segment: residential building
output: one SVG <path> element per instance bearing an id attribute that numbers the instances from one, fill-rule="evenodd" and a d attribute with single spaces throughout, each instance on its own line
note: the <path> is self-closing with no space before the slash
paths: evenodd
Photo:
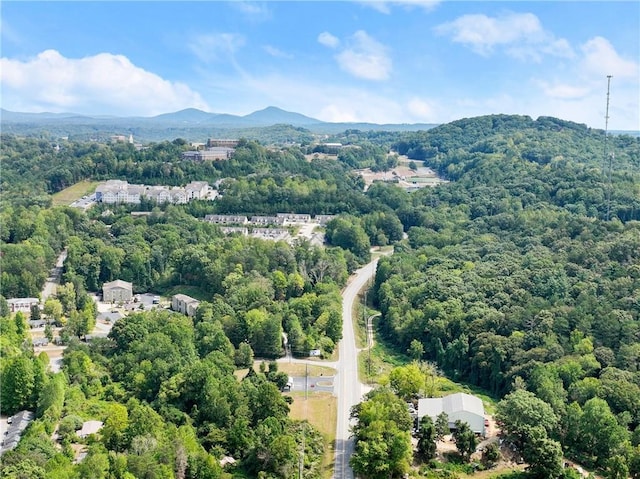
<path id="1" fill-rule="evenodd" d="M 207 148 L 220 147 L 232 148 L 236 148 L 240 140 L 234 139 L 208 139 L 207 144 Z"/>
<path id="2" fill-rule="evenodd" d="M 206 199 L 208 195 L 209 191 L 209 186 L 208 182 L 204 181 L 194 181 L 189 183 L 185 186 L 185 190 L 188 201 L 195 199 Z"/>
<path id="3" fill-rule="evenodd" d="M 76 432 L 77 436 L 82 439 L 87 437 L 92 434 L 96 434 L 103 426 L 103 421 L 91 420 L 83 423 L 82 428 Z"/>
<path id="4" fill-rule="evenodd" d="M 144 197 L 160 204 L 164 203 L 183 204 L 188 203 L 186 189 L 177 187 L 169 188 L 165 186 L 147 186 L 143 194 Z"/>
<path id="5" fill-rule="evenodd" d="M 225 226 L 220 228 L 224 235 L 237 234 L 244 236 L 248 236 L 249 232 L 248 228 L 244 227 L 232 226 Z"/>
<path id="6" fill-rule="evenodd" d="M 210 214 L 205 216 L 204 220 L 211 223 L 218 224 L 230 225 L 235 224 L 240 225 L 244 225 L 248 224 L 249 220 L 246 216 L 238 215 L 220 215 Z"/>
<path id="7" fill-rule="evenodd" d="M 328 222 L 336 218 L 336 215 L 315 215 L 314 219 L 322 226 L 326 225 Z"/>
<path id="8" fill-rule="evenodd" d="M 133 295 L 132 290 L 132 283 L 121 280 L 116 280 L 114 281 L 103 284 L 103 302 L 109 303 L 110 302 L 127 302 L 131 300 Z"/>
<path id="9" fill-rule="evenodd" d="M 199 150 L 187 151 L 182 154 L 182 160 L 199 161 L 211 161 L 226 160 L 232 158 L 235 152 L 235 148 L 219 147 L 215 147 L 204 150 Z"/>
<path id="10" fill-rule="evenodd" d="M 127 182 L 122 180 L 109 180 L 97 186 L 95 193 L 97 202 L 110 204 L 123 203 L 128 203 L 139 204 L 142 192 L 144 191 L 144 185 L 131 185 Z"/>
<path id="11" fill-rule="evenodd" d="M 2 439 L 1 437 L 1 443 L 0 454 L 13 449 L 17 446 L 20 441 L 22 435 L 31 421 L 35 418 L 35 414 L 31 411 L 23 410 L 14 415 L 7 420 L 8 426 L 6 433 Z"/>
<path id="12" fill-rule="evenodd" d="M 15 313 L 19 311 L 25 313 L 30 314 L 31 308 L 32 306 L 41 304 L 39 298 L 8 298 L 7 301 L 9 308 L 10 312 Z"/>
<path id="13" fill-rule="evenodd" d="M 311 221 L 311 215 L 307 214 L 284 213 L 277 213 L 277 218 L 282 218 L 291 223 L 307 223 Z"/>
<path id="14" fill-rule="evenodd" d="M 274 225 L 278 225 L 282 226 L 286 223 L 286 219 L 276 216 L 252 216 L 249 223 L 256 225 L 267 225 L 265 226 Z"/>
<path id="15" fill-rule="evenodd" d="M 176 311 L 191 317 L 194 316 L 200 302 L 194 298 L 187 295 L 181 294 L 177 294 L 172 297 L 172 310 Z"/>
<path id="16" fill-rule="evenodd" d="M 131 184 L 122 180 L 109 180 L 97 186 L 95 196 L 97 202 L 109 204 L 117 204 L 122 203 L 135 204 L 139 204 L 143 198 L 160 203 L 184 204 L 194 199 L 203 199 L 208 197 L 209 191 L 209 186 L 207 182 L 201 181 L 195 181 L 188 184 L 184 187 L 152 186 L 137 184 Z"/>
<path id="17" fill-rule="evenodd" d="M 481 399 L 473 395 L 462 393 L 457 393 L 439 398 L 423 398 L 418 400 L 418 420 L 427 415 L 435 422 L 437 416 L 443 412 L 447 414 L 449 422 L 449 429 L 455 429 L 455 422 L 458 420 L 468 423 L 471 429 L 474 433 L 484 435 L 485 431 L 484 407 Z"/>

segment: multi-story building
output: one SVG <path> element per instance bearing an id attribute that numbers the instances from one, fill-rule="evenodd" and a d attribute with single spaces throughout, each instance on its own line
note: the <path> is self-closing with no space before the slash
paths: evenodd
<path id="1" fill-rule="evenodd" d="M 158 203 L 164 203 L 183 204 L 195 199 L 202 199 L 207 198 L 209 190 L 209 186 L 207 182 L 201 181 L 195 181 L 190 183 L 185 187 L 149 186 L 137 184 L 131 184 L 122 180 L 110 180 L 96 187 L 96 201 L 101 203 L 112 204 L 118 204 L 122 203 L 133 204 L 139 204 L 143 198 L 149 199 Z"/>
<path id="2" fill-rule="evenodd" d="M 182 160 L 201 161 L 209 161 L 226 160 L 232 158 L 235 152 L 235 148 L 221 147 L 213 147 L 205 150 L 191 151 L 187 151 L 182 154 Z"/>

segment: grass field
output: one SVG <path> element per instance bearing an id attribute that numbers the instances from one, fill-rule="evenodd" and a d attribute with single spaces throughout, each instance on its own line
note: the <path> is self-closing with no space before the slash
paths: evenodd
<path id="1" fill-rule="evenodd" d="M 52 202 L 54 206 L 61 206 L 68 205 L 88 194 L 93 193 L 100 182 L 94 181 L 93 182 L 87 181 L 81 181 L 59 192 L 52 195 Z"/>
<path id="2" fill-rule="evenodd" d="M 296 363 L 278 362 L 278 370 L 286 373 L 291 376 L 302 377 L 305 375 L 305 370 L 309 376 L 333 376 L 337 372 L 332 368 L 320 365 L 308 365 Z"/>
<path id="3" fill-rule="evenodd" d="M 289 394 L 294 398 L 291 408 L 290 417 L 299 420 L 306 420 L 320 431 L 325 441 L 325 456 L 323 462 L 323 478 L 327 479 L 332 477 L 334 462 L 334 451 L 333 446 L 335 438 L 337 421 L 337 398 L 331 394 L 323 392 L 317 393 L 311 393 L 305 401 L 303 392 L 293 392 Z"/>

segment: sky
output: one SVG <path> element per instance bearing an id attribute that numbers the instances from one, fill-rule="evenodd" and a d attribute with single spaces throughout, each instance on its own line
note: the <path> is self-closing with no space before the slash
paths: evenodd
<path id="1" fill-rule="evenodd" d="M 194 107 L 208 112 L 244 115 L 271 105 L 329 122 L 443 123 L 466 117 L 497 113 L 555 117 L 605 128 L 608 74 L 610 75 L 609 130 L 640 130 L 640 1 L 421 1 L 266 1 L 262 2 L 182 1 L 37 2 L 5 0 L 0 3 L 0 60 L 1 108 L 25 112 L 69 112 L 92 115 L 150 116 Z"/>

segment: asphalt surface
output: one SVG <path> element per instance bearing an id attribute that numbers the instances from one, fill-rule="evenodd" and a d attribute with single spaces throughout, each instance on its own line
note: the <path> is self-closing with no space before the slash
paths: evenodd
<path id="1" fill-rule="evenodd" d="M 334 392 L 338 398 L 337 429 L 336 434 L 334 479 L 354 479 L 354 473 L 349 464 L 349 460 L 354 451 L 354 441 L 351 435 L 351 425 L 350 412 L 352 407 L 362 400 L 363 388 L 358 377 L 357 349 L 355 339 L 352 314 L 353 306 L 359 292 L 375 274 L 378 258 L 356 271 L 354 276 L 343 292 L 343 337 L 339 345 L 339 359 L 337 367 L 337 373 L 334 383 Z"/>
<path id="2" fill-rule="evenodd" d="M 62 273 L 64 262 L 67 256 L 67 251 L 68 250 L 64 249 L 59 256 L 54 267 L 50 272 L 49 277 L 45 283 L 41 295 L 41 300 L 42 304 L 51 296 L 55 295 L 58 284 L 59 285 Z"/>

